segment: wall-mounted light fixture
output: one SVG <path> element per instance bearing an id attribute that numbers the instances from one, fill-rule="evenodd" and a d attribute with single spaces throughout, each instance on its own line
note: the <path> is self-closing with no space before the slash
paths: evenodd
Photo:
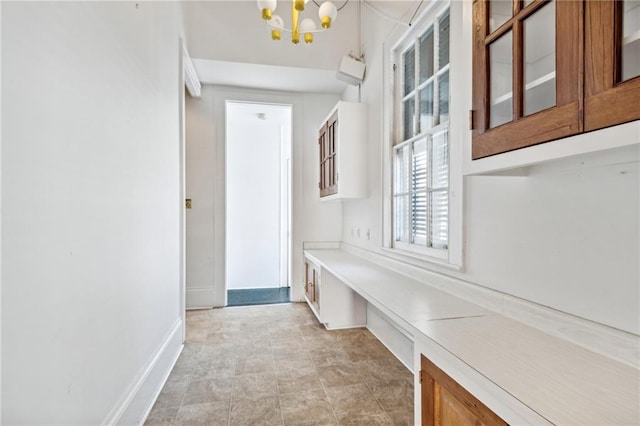
<path id="1" fill-rule="evenodd" d="M 306 44 L 311 44 L 313 41 L 314 34 L 329 29 L 336 18 L 339 9 L 331 1 L 327 1 L 320 5 L 313 0 L 314 4 L 319 7 L 318 14 L 320 21 L 320 29 L 316 28 L 316 24 L 311 18 L 306 18 L 299 22 L 299 14 L 305 9 L 305 5 L 310 0 L 291 0 L 292 25 L 290 29 L 285 27 L 284 21 L 280 16 L 273 14 L 277 6 L 277 0 L 257 0 L 258 8 L 260 9 L 262 18 L 271 29 L 272 40 L 280 40 L 283 32 L 291 33 L 291 39 L 294 44 L 299 44 L 301 33 Z M 349 0 L 347 0 L 340 8 L 344 7 Z"/>

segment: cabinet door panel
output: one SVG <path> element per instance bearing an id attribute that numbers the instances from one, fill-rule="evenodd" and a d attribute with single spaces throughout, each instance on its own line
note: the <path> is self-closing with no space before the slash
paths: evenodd
<path id="1" fill-rule="evenodd" d="M 606 0 L 586 1 L 585 20 L 586 24 L 585 33 L 586 52 L 585 61 L 585 130 L 593 130 L 640 119 L 640 77 L 632 75 L 636 73 L 629 70 L 629 64 L 623 71 L 623 58 L 628 62 L 636 61 L 640 64 L 640 26 L 631 19 L 633 14 L 640 14 L 640 6 L 633 7 L 637 2 Z M 635 47 L 639 53 L 635 56 Z"/>
<path id="2" fill-rule="evenodd" d="M 474 19 L 473 62 L 474 83 L 473 88 L 473 129 L 472 158 L 476 159 L 525 147 L 582 132 L 581 104 L 582 94 L 583 32 L 582 15 L 584 2 L 575 0 L 537 0 L 524 5 L 518 0 L 511 3 L 514 14 L 494 31 L 490 32 L 495 25 L 495 17 L 489 15 L 493 2 L 486 0 L 475 0 L 473 6 Z M 550 26 L 556 30 L 544 32 L 544 25 Z"/>
<path id="3" fill-rule="evenodd" d="M 339 143 L 336 139 L 338 130 L 338 117 L 336 112 L 323 127 L 320 132 L 319 140 L 320 158 L 320 196 L 323 197 L 337 193 L 338 187 L 337 188 L 336 155 L 336 143 Z"/>
<path id="4" fill-rule="evenodd" d="M 508 424 L 503 420 L 423 355 L 421 355 L 421 372 L 422 426 L 472 425 L 503 426 Z"/>

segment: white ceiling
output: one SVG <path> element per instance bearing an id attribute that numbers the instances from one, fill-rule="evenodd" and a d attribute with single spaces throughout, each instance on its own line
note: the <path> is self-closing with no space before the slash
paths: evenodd
<path id="1" fill-rule="evenodd" d="M 228 123 L 245 126 L 267 125 L 270 126 L 282 126 L 291 125 L 291 107 L 284 105 L 274 105 L 244 102 L 227 102 L 226 107 L 226 119 Z M 256 116 L 260 113 L 264 113 L 267 119 L 261 120 Z"/>
<path id="2" fill-rule="evenodd" d="M 281 41 L 271 41 L 269 29 L 261 19 L 256 0 L 209 0 L 205 1 L 184 1 L 184 16 L 188 49 L 202 83 L 286 91 L 332 93 L 342 93 L 347 85 L 334 77 L 341 56 L 359 52 L 358 45 L 360 34 L 358 11 L 358 0 L 333 0 L 337 7 L 344 6 L 329 31 L 316 34 L 312 45 L 302 43 L 295 45 L 288 40 L 285 32 Z M 388 19 L 407 22 L 419 4 L 423 7 L 429 0 L 422 3 L 418 0 L 368 0 L 369 4 L 390 18 L 385 18 L 366 4 L 361 6 L 362 16 L 374 16 L 378 19 Z M 286 27 L 290 19 L 290 1 L 280 0 L 275 12 L 284 17 Z M 300 18 L 311 17 L 318 25 L 317 7 L 310 1 Z M 363 33 L 368 29 L 362 28 Z"/>

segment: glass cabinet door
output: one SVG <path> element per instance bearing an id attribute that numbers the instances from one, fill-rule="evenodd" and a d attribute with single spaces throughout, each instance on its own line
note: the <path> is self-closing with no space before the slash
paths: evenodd
<path id="1" fill-rule="evenodd" d="M 579 104 L 580 84 L 575 77 L 579 75 L 582 24 L 579 20 L 582 10 L 582 2 L 566 0 L 475 0 L 474 5 L 474 68 L 473 159 L 508 151 L 574 134 L 580 131 Z"/>
<path id="2" fill-rule="evenodd" d="M 640 119 L 640 0 L 598 0 L 600 1 L 585 1 L 585 51 L 589 53 L 585 58 L 585 83 L 584 124 L 585 130 L 589 131 Z"/>
<path id="3" fill-rule="evenodd" d="M 621 15 L 621 38 L 620 42 L 621 46 L 620 61 L 621 81 L 626 81 L 640 76 L 640 0 L 623 0 L 619 6 Z"/>

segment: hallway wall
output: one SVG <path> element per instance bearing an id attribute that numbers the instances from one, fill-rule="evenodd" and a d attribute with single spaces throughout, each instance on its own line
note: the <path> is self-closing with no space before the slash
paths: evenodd
<path id="1" fill-rule="evenodd" d="M 179 218 L 182 206 L 179 181 L 180 164 L 178 111 L 181 93 L 180 5 L 174 2 L 2 2 L 2 424 L 134 424 L 142 419 L 167 369 L 181 345 Z"/>
<path id="2" fill-rule="evenodd" d="M 317 159 L 318 151 L 317 138 L 320 124 L 339 99 L 338 95 L 328 94 L 276 92 L 237 88 L 203 85 L 201 99 L 187 98 L 186 108 L 187 156 L 187 196 L 200 200 L 187 215 L 197 229 L 197 238 L 187 242 L 187 308 L 224 305 L 225 295 L 225 266 L 224 249 L 225 237 L 225 152 L 224 105 L 226 100 L 292 105 L 292 228 L 291 245 L 292 259 L 291 300 L 300 301 L 304 299 L 302 246 L 304 241 L 339 241 L 341 231 L 341 204 L 320 202 L 317 189 L 319 173 Z"/>
<path id="3" fill-rule="evenodd" d="M 530 167 L 523 176 L 461 176 L 460 171 L 454 177 L 464 180 L 464 191 L 450 194 L 450 203 L 463 201 L 463 267 L 460 272 L 432 263 L 424 268 L 489 289 L 634 334 L 640 334 L 640 247 L 638 243 L 640 234 L 640 168 L 639 137 L 634 137 L 633 146 Z M 385 207 L 383 166 L 384 154 L 390 144 L 388 127 L 391 98 L 385 86 L 391 80 L 389 52 L 406 29 L 392 25 L 367 8 L 363 8 L 364 48 L 367 53 L 367 74 L 360 94 L 369 111 L 368 165 L 369 198 L 343 202 L 342 241 L 387 256 L 388 251 L 383 250 L 383 211 Z M 465 121 L 471 106 L 471 2 L 455 2 L 451 3 L 451 28 L 462 28 L 451 32 L 451 114 L 461 118 L 455 127 L 452 118 L 451 153 L 462 153 L 462 148 L 471 145 L 471 134 Z M 370 230 L 371 240 L 353 234 L 353 229 Z M 351 88 L 343 94 L 349 100 L 357 99 L 357 89 Z M 611 138 L 606 129 L 591 133 L 592 137 Z M 562 140 L 543 145 L 563 144 Z"/>

